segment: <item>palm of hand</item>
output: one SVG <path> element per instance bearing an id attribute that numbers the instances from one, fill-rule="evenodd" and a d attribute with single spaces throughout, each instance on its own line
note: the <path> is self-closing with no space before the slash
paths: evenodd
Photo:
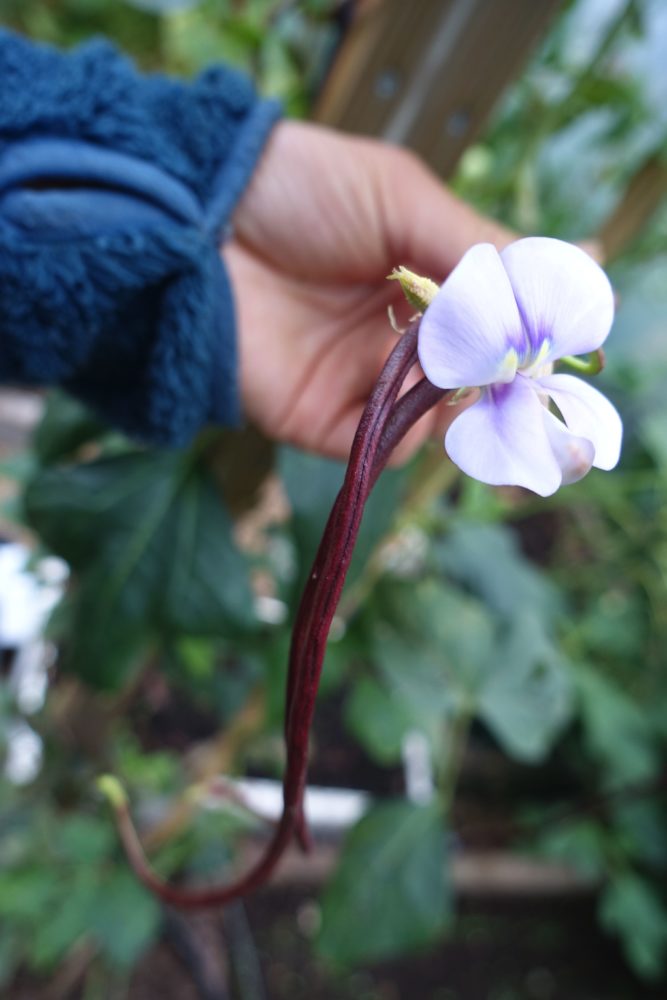
<path id="1" fill-rule="evenodd" d="M 247 416 L 269 436 L 336 457 L 346 456 L 366 399 L 396 336 L 388 320 L 387 307 L 392 303 L 402 320 L 409 315 L 398 286 L 385 280 L 392 268 L 401 262 L 441 279 L 471 242 L 471 219 L 478 233 L 484 223 L 448 194 L 434 178 L 409 155 L 368 140 L 356 140 L 311 126 L 285 123 L 277 128 L 236 216 L 236 236 L 225 250 L 237 300 L 242 398 Z M 408 454 L 443 419 L 443 411 L 429 415 L 415 427 L 401 449 Z M 463 217 L 456 234 L 444 241 L 434 233 L 433 202 L 447 209 L 450 224 Z M 502 242 L 496 229 L 490 236 Z"/>
<path id="2" fill-rule="evenodd" d="M 383 362 L 395 338 L 387 316 L 387 305 L 397 297 L 393 288 L 370 283 L 351 286 L 344 282 L 307 282 L 281 270 L 241 247 L 232 247 L 229 262 L 238 298 L 237 305 L 241 335 L 241 384 L 246 413 L 257 426 L 272 437 L 328 455 L 345 457 L 364 405 Z"/>

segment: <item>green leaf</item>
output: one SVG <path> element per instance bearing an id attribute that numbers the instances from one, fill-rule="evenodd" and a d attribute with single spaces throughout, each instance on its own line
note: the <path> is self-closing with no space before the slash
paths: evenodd
<path id="1" fill-rule="evenodd" d="M 29 926 L 56 905 L 61 887 L 55 872 L 39 867 L 27 867 L 0 872 L 0 917 L 18 924 Z"/>
<path id="2" fill-rule="evenodd" d="M 290 448 L 281 448 L 279 456 L 279 468 L 292 510 L 291 526 L 298 553 L 299 573 L 294 589 L 295 594 L 299 595 L 308 574 L 331 509 L 344 478 L 344 465 Z M 348 584 L 358 578 L 363 572 L 373 550 L 390 528 L 394 518 L 403 486 L 405 470 L 388 470 L 383 473 L 367 503 L 347 580 Z"/>
<path id="3" fill-rule="evenodd" d="M 139 883 L 131 872 L 124 870 L 117 870 L 98 887 L 95 905 L 90 912 L 88 931 L 97 941 L 100 947 L 114 963 L 128 969 L 146 948 L 150 946 L 158 935 L 161 923 L 161 909 L 155 898 Z"/>
<path id="4" fill-rule="evenodd" d="M 624 799 L 621 795 L 611 804 L 610 811 L 613 816 L 614 827 L 623 839 L 629 856 L 640 863 L 650 865 L 660 870 L 667 870 L 667 838 L 665 834 L 665 826 L 667 822 L 667 805 L 657 794 L 654 798 L 638 799 Z"/>
<path id="5" fill-rule="evenodd" d="M 641 655 L 646 643 L 647 622 L 645 600 L 638 592 L 625 592 L 621 587 L 617 589 L 605 589 L 590 595 L 586 608 L 578 624 L 578 635 L 580 646 L 588 651 L 588 655 L 596 657 L 612 658 L 625 665 L 631 665 L 636 658 Z"/>
<path id="6" fill-rule="evenodd" d="M 374 629 L 372 649 L 380 670 L 400 690 L 401 696 L 428 710 L 430 706 L 443 710 L 470 702 L 479 684 L 479 678 L 485 676 L 490 664 L 495 661 L 494 645 L 496 637 L 495 623 L 482 604 L 477 600 L 458 592 L 439 580 L 426 580 L 416 585 L 393 586 L 382 611 L 382 620 Z"/>
<path id="7" fill-rule="evenodd" d="M 36 469 L 36 465 L 34 457 L 30 451 L 23 451 L 15 454 L 11 454 L 0 462 L 0 476 L 20 484 L 27 482 L 35 473 Z"/>
<path id="8" fill-rule="evenodd" d="M 641 438 L 650 452 L 657 465 L 662 469 L 667 469 L 667 414 L 660 410 L 652 410 L 644 416 L 640 424 L 639 433 Z"/>
<path id="9" fill-rule="evenodd" d="M 533 617 L 525 617 L 516 621 L 507 640 L 499 645 L 495 659 L 478 691 L 478 713 L 505 751 L 515 759 L 531 763 L 538 762 L 544 758 L 571 717 L 573 709 L 573 691 L 569 664 L 545 635 L 541 622 Z"/>
<path id="10" fill-rule="evenodd" d="M 74 466 L 44 469 L 31 483 L 24 498 L 29 521 L 46 543 L 78 572 L 74 619 L 67 646 L 70 668 L 105 687 L 118 682 L 116 672 L 129 663 L 152 632 L 180 632 L 197 635 L 213 635 L 254 626 L 253 604 L 245 560 L 232 541 L 231 524 L 205 468 L 195 463 L 191 455 L 174 452 L 147 452 L 120 455 Z"/>
<path id="11" fill-rule="evenodd" d="M 148 793 L 170 796 L 182 777 L 181 765 L 176 754 L 168 750 L 148 753 L 143 750 L 135 736 L 121 731 L 115 736 L 113 748 L 114 753 L 111 764 L 111 770 L 118 775 L 121 781 L 131 789 L 138 799 Z"/>
<path id="12" fill-rule="evenodd" d="M 123 868 L 115 868 L 105 872 L 84 863 L 68 870 L 68 879 L 61 884 L 56 910 L 52 908 L 52 919 L 36 918 L 33 927 L 33 936 L 30 947 L 31 960 L 37 967 L 52 967 L 79 939 L 92 937 L 113 963 L 125 967 L 131 966 L 145 948 L 155 940 L 160 927 L 161 913 L 158 903 L 138 882 L 131 872 Z"/>
<path id="13" fill-rule="evenodd" d="M 461 711 L 468 715 L 472 710 L 476 678 L 485 668 L 493 654 L 494 632 L 489 617 L 479 602 L 450 590 L 439 581 L 427 580 L 415 585 L 391 583 L 379 589 L 375 603 L 370 609 L 370 653 L 377 672 L 377 678 L 363 677 L 356 682 L 346 707 L 346 723 L 367 752 L 383 765 L 400 759 L 403 737 L 410 731 L 419 731 L 426 737 L 436 758 L 441 754 L 443 724 Z"/>
<path id="14" fill-rule="evenodd" d="M 100 600 L 107 577 L 104 567 L 94 568 L 79 579 L 76 590 L 67 594 L 55 610 L 52 621 L 57 622 L 58 632 L 50 633 L 61 645 L 60 665 L 95 688 L 113 690 L 121 687 L 145 665 L 152 643 L 153 635 L 149 619 L 133 615 L 126 615 L 118 603 Z"/>
<path id="15" fill-rule="evenodd" d="M 51 392 L 48 397 L 44 415 L 33 436 L 32 445 L 40 463 L 49 464 L 70 456 L 77 448 L 104 433 L 108 428 L 85 406 L 70 396 L 60 392 Z"/>
<path id="16" fill-rule="evenodd" d="M 329 637 L 325 655 L 319 690 L 321 697 L 327 697 L 329 693 L 340 688 L 348 675 L 351 665 L 359 654 L 359 646 L 354 632 L 346 631 L 342 637 Z"/>
<path id="17" fill-rule="evenodd" d="M 569 666 L 545 633 L 540 618 L 529 616 L 517 617 L 509 630 L 501 630 L 496 620 L 477 599 L 454 591 L 440 581 L 428 580 L 409 587 L 393 587 L 382 611 L 382 620 L 373 626 L 372 655 L 387 689 L 389 701 L 399 703 L 404 726 L 409 718 L 430 740 L 437 754 L 443 721 L 460 713 L 477 716 L 486 724 L 508 754 L 523 761 L 534 762 L 544 757 L 572 714 L 573 700 Z M 372 734 L 365 739 L 367 749 L 374 745 Z M 361 724 L 359 705 L 354 720 Z M 392 717 L 399 726 L 396 711 Z"/>
<path id="18" fill-rule="evenodd" d="M 445 834 L 441 809 L 436 805 L 424 807 L 401 801 L 382 804 L 373 808 L 351 832 L 346 842 L 339 867 L 325 893 L 322 906 L 322 927 L 318 942 L 319 952 L 333 962 L 343 965 L 378 959 L 424 946 L 436 939 L 446 928 L 451 912 L 450 890 L 445 871 Z"/>
<path id="19" fill-rule="evenodd" d="M 345 724 L 360 744 L 379 764 L 390 765 L 400 760 L 403 737 L 412 729 L 424 729 L 426 719 L 401 698 L 394 688 L 388 688 L 369 677 L 362 677 L 355 684 L 345 707 Z"/>
<path id="20" fill-rule="evenodd" d="M 377 627 L 372 646 L 373 656 L 382 680 L 392 694 L 393 699 L 404 704 L 406 713 L 420 722 L 419 728 L 426 731 L 431 729 L 434 721 L 455 710 L 462 700 L 461 693 L 463 686 L 451 671 L 456 668 L 456 663 L 449 659 L 447 649 L 434 644 L 417 645 L 410 635 L 402 636 L 383 623 Z"/>
<path id="21" fill-rule="evenodd" d="M 639 974 L 648 978 L 657 978 L 664 969 L 667 952 L 667 909 L 658 895 L 647 881 L 629 871 L 613 877 L 601 897 L 599 915 L 603 926 L 619 935 L 629 962 Z"/>
<path id="22" fill-rule="evenodd" d="M 297 64 L 292 55 L 289 45 L 275 32 L 271 32 L 265 38 L 261 47 L 260 60 L 260 76 L 263 93 L 271 97 L 281 98 L 300 88 L 301 75 Z"/>
<path id="23" fill-rule="evenodd" d="M 571 864 L 586 877 L 601 878 L 606 874 L 607 860 L 606 832 L 598 823 L 585 819 L 568 822 L 557 822 L 540 837 L 537 845 L 539 853 L 547 858 Z"/>
<path id="24" fill-rule="evenodd" d="M 638 781 L 650 780 L 656 773 L 660 765 L 659 752 L 654 740 L 650 719 L 625 693 L 610 680 L 587 666 L 577 665 L 574 678 L 579 699 L 586 743 L 593 755 L 606 771 L 607 783 L 620 786 Z"/>
<path id="25" fill-rule="evenodd" d="M 209 682 L 214 675 L 220 654 L 219 645 L 213 640 L 207 637 L 199 637 L 187 636 L 177 641 L 174 651 L 179 663 L 179 668 L 185 672 L 196 684 Z"/>
<path id="26" fill-rule="evenodd" d="M 81 814 L 70 816 L 60 822 L 53 832 L 56 851 L 60 859 L 69 862 L 85 864 L 99 863 L 110 856 L 116 846 L 116 840 L 113 829 L 107 820 Z"/>
<path id="27" fill-rule="evenodd" d="M 8 986 L 15 974 L 20 964 L 21 946 L 20 936 L 15 929 L 4 926 L 0 928 L 0 987 L 4 987 Z"/>
<path id="28" fill-rule="evenodd" d="M 524 557 L 511 530 L 504 525 L 464 522 L 455 525 L 437 548 L 437 563 L 449 576 L 461 582 L 484 601 L 488 607 L 510 620 L 531 613 L 550 622 L 562 609 L 562 598 L 551 581 Z"/>
<path id="29" fill-rule="evenodd" d="M 95 869 L 85 867 L 80 869 L 62 885 L 56 907 L 52 911 L 52 919 L 40 919 L 35 921 L 30 949 L 32 962 L 39 968 L 49 968 L 56 964 L 78 940 L 88 934 L 90 918 L 98 902 L 99 886 Z"/>

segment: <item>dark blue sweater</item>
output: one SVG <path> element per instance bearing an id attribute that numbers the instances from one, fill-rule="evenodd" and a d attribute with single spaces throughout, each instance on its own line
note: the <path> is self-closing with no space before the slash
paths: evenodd
<path id="1" fill-rule="evenodd" d="M 233 209 L 249 179 L 270 130 L 280 114 L 277 102 L 259 100 L 247 78 L 225 67 L 210 68 L 189 85 L 159 75 L 143 76 L 108 44 L 97 40 L 67 55 L 0 30 L 0 382 L 18 384 L 61 384 L 119 427 L 141 439 L 161 444 L 182 445 L 206 422 L 233 423 L 238 419 L 233 300 L 219 250 Z"/>

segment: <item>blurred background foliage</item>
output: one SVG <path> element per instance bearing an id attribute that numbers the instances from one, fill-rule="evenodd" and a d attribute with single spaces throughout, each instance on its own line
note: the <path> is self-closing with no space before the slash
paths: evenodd
<path id="1" fill-rule="evenodd" d="M 446 874 L 450 857 L 473 843 L 489 843 L 567 862 L 599 884 L 600 925 L 618 938 L 637 976 L 658 982 L 667 964 L 667 669 L 667 513 L 667 410 L 667 206 L 663 205 L 636 239 L 608 264 L 621 303 L 602 381 L 624 416 L 626 435 L 622 464 L 611 474 L 596 473 L 545 501 L 515 490 L 494 490 L 458 476 L 435 446 L 382 480 L 371 502 L 325 664 L 322 710 L 313 745 L 315 779 L 327 784 L 362 784 L 353 764 L 361 753 L 381 799 L 348 836 L 339 865 L 323 895 L 315 949 L 336 967 L 407 952 L 456 931 L 454 902 Z M 234 805 L 204 809 L 217 773 L 280 775 L 282 692 L 290 620 L 342 472 L 338 465 L 286 449 L 274 449 L 252 434 L 206 433 L 185 453 L 145 451 L 99 425 L 77 403 L 53 393 L 29 450 L 4 465 L 21 489 L 4 511 L 10 531 L 30 529 L 38 554 L 56 553 L 72 568 L 71 582 L 47 629 L 59 652 L 44 703 L 25 711 L 7 682 L 0 693 L 0 736 L 8 763 L 17 724 L 28 726 L 41 742 L 39 762 L 27 777 L 0 779 L 0 983 L 7 989 L 20 968 L 47 974 L 80 948 L 88 949 L 89 966 L 123 988 L 137 959 L 163 932 L 161 908 L 131 878 L 93 783 L 100 770 L 112 770 L 126 782 L 159 870 L 192 879 L 220 873 L 252 821 Z M 598 232 L 633 175 L 650 159 L 667 157 L 667 77 L 664 66 L 667 10 L 658 0 L 569 2 L 524 74 L 505 94 L 481 140 L 466 151 L 452 184 L 462 197 L 521 230 L 580 240 Z M 103 32 L 146 67 L 187 75 L 220 58 L 243 67 L 295 114 L 305 114 L 336 43 L 339 5 L 333 0 L 288 3 L 266 0 L 2 0 L 2 22 L 36 37 L 67 46 Z M 418 734 L 426 747 L 436 789 L 427 806 L 401 796 L 401 765 L 407 740 Z M 327 754 L 332 739 L 350 752 Z M 499 760 L 486 775 L 478 761 Z"/>

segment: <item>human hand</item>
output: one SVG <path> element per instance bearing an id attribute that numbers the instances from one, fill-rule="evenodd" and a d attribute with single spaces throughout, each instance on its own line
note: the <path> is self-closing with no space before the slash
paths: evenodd
<path id="1" fill-rule="evenodd" d="M 285 121 L 276 127 L 249 187 L 235 214 L 235 237 L 223 250 L 235 290 L 239 339 L 241 395 L 246 415 L 270 437 L 337 458 L 346 458 L 367 397 L 396 338 L 386 312 L 391 304 L 400 318 L 410 315 L 398 283 L 385 280 L 393 267 L 402 264 L 441 283 L 470 245 L 487 241 L 500 248 L 513 238 L 510 232 L 480 216 L 460 201 L 412 154 L 370 139 L 352 137 L 313 125 Z M 398 458 L 406 458 L 431 432 L 443 432 L 459 410 L 443 405 L 428 413 L 411 431 L 398 450 Z M 415 370 L 405 387 L 420 378 Z"/>

